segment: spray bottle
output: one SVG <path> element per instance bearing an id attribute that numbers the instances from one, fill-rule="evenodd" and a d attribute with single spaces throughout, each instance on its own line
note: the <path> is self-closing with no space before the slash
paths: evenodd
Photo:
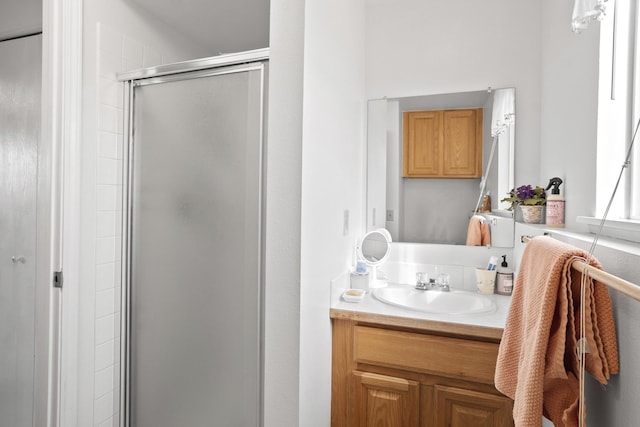
<path id="1" fill-rule="evenodd" d="M 559 186 L 563 181 L 558 176 L 550 179 L 549 183 L 545 190 L 552 188 L 551 194 L 547 196 L 546 207 L 546 224 L 550 227 L 565 227 L 565 201 L 560 194 Z"/>

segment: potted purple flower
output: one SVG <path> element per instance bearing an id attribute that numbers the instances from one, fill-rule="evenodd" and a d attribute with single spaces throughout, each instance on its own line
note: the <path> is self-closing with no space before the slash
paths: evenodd
<path id="1" fill-rule="evenodd" d="M 509 196 L 500 201 L 510 203 L 508 210 L 515 210 L 517 206 L 520 206 L 523 216 L 524 221 L 528 223 L 542 223 L 542 213 L 543 207 L 546 203 L 546 194 L 544 188 L 538 186 L 534 187 L 530 185 L 524 185 L 512 190 L 508 194 Z"/>

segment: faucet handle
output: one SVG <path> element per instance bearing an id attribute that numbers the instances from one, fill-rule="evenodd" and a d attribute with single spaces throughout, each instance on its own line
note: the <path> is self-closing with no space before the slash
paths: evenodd
<path id="1" fill-rule="evenodd" d="M 416 289 L 425 290 L 429 288 L 429 280 L 428 273 L 424 272 L 417 272 L 416 275 Z"/>
<path id="2" fill-rule="evenodd" d="M 440 273 L 437 278 L 437 279 L 436 283 L 439 290 L 444 291 L 449 291 L 450 289 L 449 283 L 450 281 L 450 275 L 446 273 Z"/>

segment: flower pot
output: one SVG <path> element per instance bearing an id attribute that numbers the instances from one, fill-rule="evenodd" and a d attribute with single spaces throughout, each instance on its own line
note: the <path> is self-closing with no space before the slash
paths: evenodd
<path id="1" fill-rule="evenodd" d="M 523 219 L 525 223 L 534 224 L 538 224 L 542 223 L 543 213 L 543 205 L 533 205 L 529 206 L 525 205 L 520 205 L 521 210 L 523 215 Z"/>

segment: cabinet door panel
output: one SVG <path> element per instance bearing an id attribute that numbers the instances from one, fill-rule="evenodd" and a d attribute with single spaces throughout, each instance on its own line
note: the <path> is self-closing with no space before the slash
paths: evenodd
<path id="1" fill-rule="evenodd" d="M 445 386 L 435 386 L 436 427 L 504 427 L 513 426 L 511 400 L 505 397 L 480 392 Z"/>
<path id="2" fill-rule="evenodd" d="M 401 378 L 393 377 L 370 373 L 355 371 L 353 375 L 353 380 L 355 403 L 354 422 L 349 425 L 361 427 L 406 427 L 418 425 L 419 409 L 419 386 L 417 382 Z"/>
<path id="3" fill-rule="evenodd" d="M 404 149 L 406 154 L 403 157 L 404 176 L 438 176 L 441 172 L 441 121 L 442 113 L 437 111 L 421 111 L 417 112 L 404 112 Z"/>
<path id="4" fill-rule="evenodd" d="M 479 177 L 481 174 L 481 160 L 482 152 L 481 135 L 476 134 L 481 127 L 482 109 L 469 109 L 467 110 L 456 110 L 444 111 L 443 120 L 444 137 L 443 152 L 444 159 L 443 166 L 443 175 L 449 177 Z M 478 117 L 481 120 L 478 128 Z"/>

